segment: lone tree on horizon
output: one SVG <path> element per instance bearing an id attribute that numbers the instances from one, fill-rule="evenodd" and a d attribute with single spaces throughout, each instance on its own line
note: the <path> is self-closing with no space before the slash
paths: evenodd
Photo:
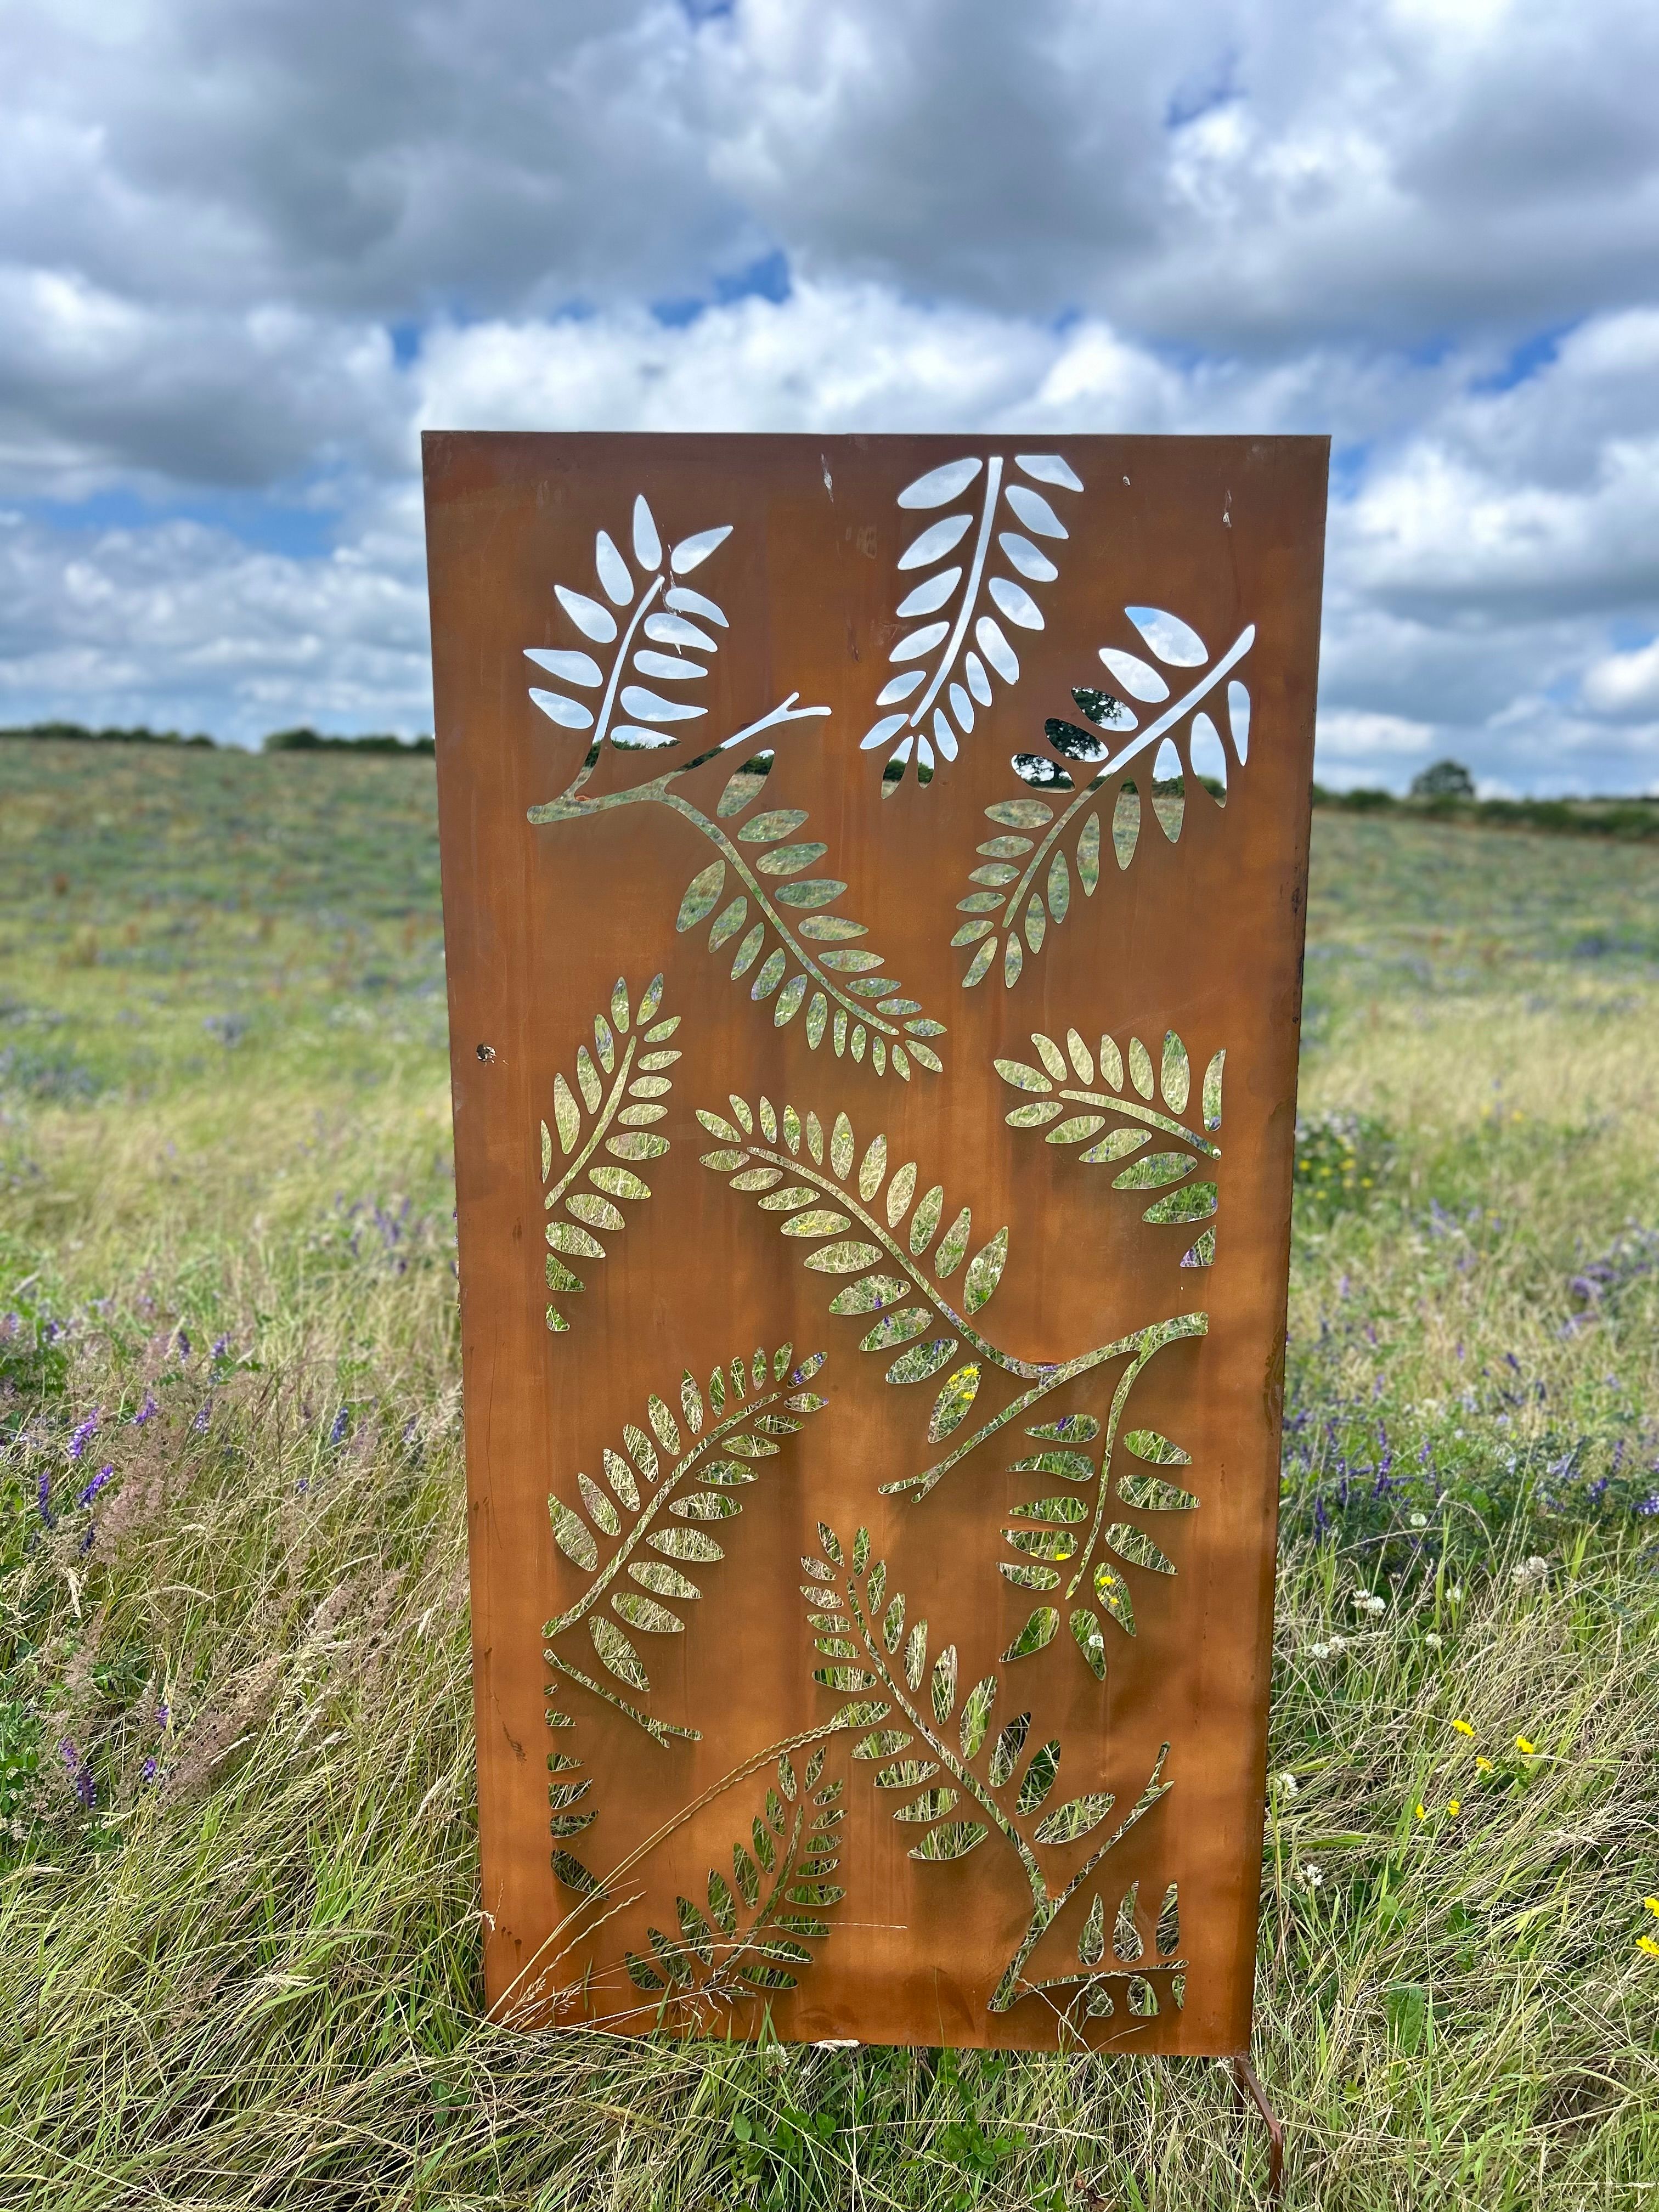
<path id="1" fill-rule="evenodd" d="M 1474 799 L 1476 795 L 1474 781 L 1468 768 L 1454 759 L 1445 758 L 1432 764 L 1414 776 L 1410 786 L 1410 796 L 1413 799 L 1464 798 Z"/>

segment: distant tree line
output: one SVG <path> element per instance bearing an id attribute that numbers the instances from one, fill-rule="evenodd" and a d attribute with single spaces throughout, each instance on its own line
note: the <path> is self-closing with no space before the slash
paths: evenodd
<path id="1" fill-rule="evenodd" d="M 1357 788 L 1338 793 L 1314 784 L 1313 804 L 1358 813 L 1385 812 L 1426 819 L 1556 833 L 1596 835 L 1636 840 L 1659 836 L 1659 797 L 1524 799 L 1478 799 L 1473 777 L 1465 764 L 1449 759 L 1438 762 L 1413 777 L 1408 795 L 1403 799 L 1384 788 Z"/>
<path id="2" fill-rule="evenodd" d="M 304 726 L 268 734 L 263 741 L 262 750 L 269 752 L 323 750 L 431 756 L 435 752 L 432 736 L 422 736 L 406 741 L 393 734 L 374 734 L 350 737 L 324 734 Z"/>
<path id="3" fill-rule="evenodd" d="M 1336 793 L 1316 782 L 1311 789 L 1314 805 L 1359 813 L 1390 811 L 1404 817 L 1541 831 L 1641 839 L 1659 836 L 1659 796 L 1479 799 L 1471 772 L 1462 763 L 1449 759 L 1436 763 L 1414 777 L 1407 797 L 1401 799 L 1385 788 L 1360 787 Z M 326 734 L 302 726 L 267 734 L 260 749 L 266 753 L 319 751 L 431 757 L 435 745 L 429 734 L 406 740 L 391 733 L 345 736 Z M 96 728 L 57 720 L 0 730 L 0 738 L 27 738 L 220 749 L 212 736 L 138 728 Z M 1172 782 L 1153 787 L 1175 792 L 1182 787 Z M 1218 796 L 1222 787 L 1206 779 L 1207 787 Z"/>
<path id="4" fill-rule="evenodd" d="M 187 735 L 176 732 L 155 732 L 143 726 L 131 728 L 110 727 L 96 729 L 75 723 L 56 720 L 21 726 L 0 728 L 0 738 L 46 739 L 75 742 L 142 744 L 216 749 L 216 739 L 204 733 Z"/>
<path id="5" fill-rule="evenodd" d="M 173 731 L 154 731 L 146 726 L 94 728 L 71 722 L 57 720 L 0 729 L 0 738 L 218 749 L 218 741 L 205 733 L 185 734 Z M 431 757 L 435 748 L 430 735 L 405 740 L 394 734 L 330 735 L 301 727 L 270 733 L 264 738 L 261 749 L 266 752 L 322 750 Z"/>

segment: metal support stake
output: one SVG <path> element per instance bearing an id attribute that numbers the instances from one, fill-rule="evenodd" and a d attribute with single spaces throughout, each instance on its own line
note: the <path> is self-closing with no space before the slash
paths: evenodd
<path id="1" fill-rule="evenodd" d="M 1234 2057 L 1231 2063 L 1231 2079 L 1241 2100 L 1253 2104 L 1265 2125 L 1269 2137 L 1268 2170 L 1267 2195 L 1268 2203 L 1277 2204 L 1282 2202 L 1284 2177 L 1284 2128 L 1270 2103 L 1247 2054 Z"/>

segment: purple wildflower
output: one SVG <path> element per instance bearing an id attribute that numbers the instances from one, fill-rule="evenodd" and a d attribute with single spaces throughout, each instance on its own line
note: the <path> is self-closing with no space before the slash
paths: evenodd
<path id="1" fill-rule="evenodd" d="M 212 1411 L 213 1401 L 210 1395 L 204 1402 L 192 1420 L 192 1430 L 198 1433 L 204 1433 L 209 1426 Z"/>
<path id="2" fill-rule="evenodd" d="M 153 1394 L 147 1390 L 143 1402 L 132 1418 L 131 1425 L 142 1426 L 155 1416 L 160 1410 L 159 1404 Z"/>
<path id="3" fill-rule="evenodd" d="M 349 1419 L 348 1410 L 343 1407 L 337 1413 L 331 1428 L 328 1441 L 331 1447 L 338 1447 L 345 1440 L 349 1430 Z"/>
<path id="4" fill-rule="evenodd" d="M 82 1458 L 92 1437 L 99 1426 L 100 1411 L 95 1406 L 88 1416 L 72 1430 L 68 1444 L 68 1455 L 71 1462 L 78 1462 Z"/>
<path id="5" fill-rule="evenodd" d="M 50 1471 L 43 1471 L 40 1477 L 38 1489 L 38 1508 L 41 1519 L 48 1528 L 55 1527 L 56 1521 L 50 1506 L 51 1487 Z"/>
<path id="6" fill-rule="evenodd" d="M 82 1506 L 90 1505 L 95 1498 L 113 1477 L 115 1471 L 112 1465 L 107 1464 L 98 1470 L 79 1495 L 77 1502 Z"/>
<path id="7" fill-rule="evenodd" d="M 73 1780 L 76 1794 L 83 1809 L 91 1810 L 95 1803 L 96 1788 L 89 1760 L 83 1757 L 71 1739 L 64 1738 L 58 1747 L 68 1773 Z"/>
<path id="8" fill-rule="evenodd" d="M 175 1348 L 181 1361 L 189 1358 L 192 1350 L 191 1340 L 182 1324 L 178 1329 L 175 1340 Z"/>

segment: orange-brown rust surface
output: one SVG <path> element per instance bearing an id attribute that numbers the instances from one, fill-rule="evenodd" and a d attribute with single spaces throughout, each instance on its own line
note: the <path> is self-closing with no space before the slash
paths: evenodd
<path id="1" fill-rule="evenodd" d="M 425 453 L 456 1136 L 481 1837 L 489 2000 L 503 2017 L 653 2027 L 887 2042 L 1238 2052 L 1249 2043 L 1259 1881 L 1298 1011 L 1327 453 L 1325 441 L 433 435 Z M 1164 715 L 1186 782 L 1177 838 L 1152 805 Z M 961 514 L 955 547 L 898 564 L 925 529 Z M 730 534 L 677 579 L 669 550 L 729 525 Z M 924 682 L 887 708 L 876 695 L 910 667 Z M 939 501 L 919 478 L 971 459 Z M 1225 806 L 1194 779 L 1221 763 Z"/>

